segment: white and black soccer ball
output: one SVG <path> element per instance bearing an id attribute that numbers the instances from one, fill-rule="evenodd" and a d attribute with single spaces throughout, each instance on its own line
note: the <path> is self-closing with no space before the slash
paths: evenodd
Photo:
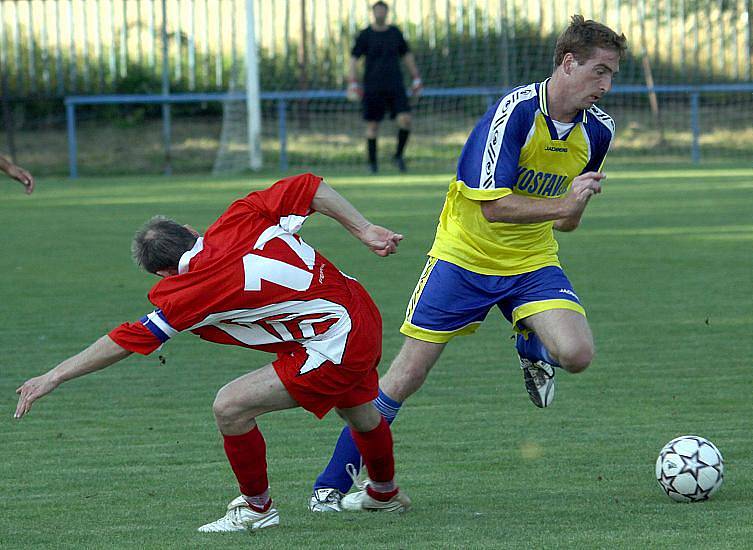
<path id="1" fill-rule="evenodd" d="M 657 480 L 662 488 L 669 497 L 678 502 L 695 502 L 707 500 L 716 493 L 723 483 L 724 475 L 724 467 L 723 458 L 716 446 L 705 438 L 693 435 L 685 435 L 672 440 L 663 447 L 656 462 L 655 472 Z"/>

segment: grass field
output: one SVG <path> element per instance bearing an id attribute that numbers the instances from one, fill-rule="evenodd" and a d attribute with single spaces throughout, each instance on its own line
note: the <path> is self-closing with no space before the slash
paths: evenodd
<path id="1" fill-rule="evenodd" d="M 269 178 L 218 180 L 195 178 L 41 180 L 34 196 L 23 196 L 19 186 L 0 186 L 0 219 L 3 227 L 0 383 L 0 450 L 0 548 L 306 548 L 717 548 L 750 548 L 753 532 L 749 514 L 753 489 L 753 447 L 750 404 L 753 313 L 753 168 L 686 169 L 614 167 L 602 195 L 592 202 L 580 230 L 560 237 L 562 262 L 587 308 L 597 343 L 597 359 L 582 376 L 559 375 L 557 400 L 549 410 L 534 409 L 525 393 L 506 324 L 494 313 L 477 334 L 450 344 L 424 388 L 409 401 L 394 426 L 399 482 L 412 497 L 415 509 L 404 516 L 310 514 L 306 506 L 312 481 L 326 461 L 341 423 L 333 415 L 320 422 L 301 410 L 273 414 L 259 420 L 267 441 L 272 490 L 282 516 L 282 527 L 255 534 L 201 535 L 195 527 L 220 515 L 237 490 L 212 419 L 211 404 L 216 390 L 230 379 L 269 360 L 264 354 L 205 343 L 188 334 L 165 346 L 165 366 L 154 357 L 133 357 L 105 371 L 68 383 L 37 404 L 28 418 L 14 422 L 15 388 L 27 378 L 53 366 L 123 320 L 134 320 L 151 309 L 144 296 L 154 280 L 138 272 L 129 257 L 130 236 L 145 219 L 159 212 L 203 228 L 236 196 L 269 182 Z M 400 345 L 398 325 L 430 244 L 446 186 L 446 175 L 414 174 L 367 179 L 351 173 L 329 180 L 372 219 L 407 235 L 398 255 L 384 260 L 370 255 L 332 221 L 314 216 L 303 230 L 304 238 L 371 290 L 385 317 L 384 370 Z M 664 496 L 653 478 L 653 463 L 664 442 L 683 433 L 697 433 L 715 442 L 726 458 L 726 483 L 712 502 L 678 505 Z"/>

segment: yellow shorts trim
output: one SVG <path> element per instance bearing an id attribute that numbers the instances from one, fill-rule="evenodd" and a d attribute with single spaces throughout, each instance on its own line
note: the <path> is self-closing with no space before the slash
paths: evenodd
<path id="1" fill-rule="evenodd" d="M 412 325 L 407 319 L 400 328 L 400 332 L 405 335 L 418 340 L 435 343 L 447 343 L 456 336 L 467 335 L 474 333 L 482 323 L 477 321 L 455 330 L 451 331 L 437 331 L 423 328 Z"/>
<path id="2" fill-rule="evenodd" d="M 437 262 L 437 258 L 433 257 L 429 257 L 410 299 L 407 307 L 405 317 L 407 323 L 412 319 L 412 317 L 415 307 L 419 300 L 423 290 L 433 269 Z"/>
<path id="3" fill-rule="evenodd" d="M 569 300 L 559 299 L 550 299 L 531 302 L 522 305 L 514 309 L 512 313 L 513 319 L 513 327 L 516 332 L 525 334 L 529 331 L 524 327 L 518 326 L 518 322 L 523 319 L 532 315 L 545 311 L 557 309 L 565 309 L 574 311 L 580 313 L 585 317 L 586 313 L 583 307 L 577 303 Z"/>

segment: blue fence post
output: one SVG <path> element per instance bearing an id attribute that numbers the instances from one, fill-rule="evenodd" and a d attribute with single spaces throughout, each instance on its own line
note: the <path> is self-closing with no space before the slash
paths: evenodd
<path id="1" fill-rule="evenodd" d="M 78 177 L 77 160 L 77 142 L 76 138 L 75 111 L 75 105 L 67 99 L 65 100 L 66 112 L 66 120 L 68 139 L 69 167 L 69 172 L 70 178 L 74 179 Z"/>
<path id="2" fill-rule="evenodd" d="M 691 121 L 692 138 L 691 155 L 693 164 L 700 164 L 700 131 L 699 96 L 700 96 L 699 92 L 692 92 L 690 98 L 690 105 L 691 111 L 690 115 Z"/>
<path id="3" fill-rule="evenodd" d="M 280 155 L 279 166 L 280 170 L 284 172 L 288 169 L 287 146 L 286 112 L 286 107 L 287 107 L 285 99 L 280 98 L 277 102 L 278 112 L 278 120 Z"/>

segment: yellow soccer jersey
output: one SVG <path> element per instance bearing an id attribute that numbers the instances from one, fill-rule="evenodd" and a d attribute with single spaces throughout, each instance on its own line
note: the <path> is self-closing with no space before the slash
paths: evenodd
<path id="1" fill-rule="evenodd" d="M 527 224 L 491 223 L 484 218 L 480 206 L 481 201 L 498 199 L 512 193 L 542 200 L 560 197 L 567 192 L 573 179 L 584 172 L 600 170 L 614 135 L 614 123 L 608 115 L 594 106 L 579 113 L 570 125 L 551 120 L 548 112 L 546 90 L 548 80 L 517 88 L 502 98 L 487 111 L 470 134 L 459 158 L 456 177 L 451 183 L 440 218 L 435 240 L 428 255 L 448 261 L 474 272 L 489 275 L 516 275 L 548 266 L 559 266 L 557 254 L 558 246 L 553 234 L 553 221 Z"/>

